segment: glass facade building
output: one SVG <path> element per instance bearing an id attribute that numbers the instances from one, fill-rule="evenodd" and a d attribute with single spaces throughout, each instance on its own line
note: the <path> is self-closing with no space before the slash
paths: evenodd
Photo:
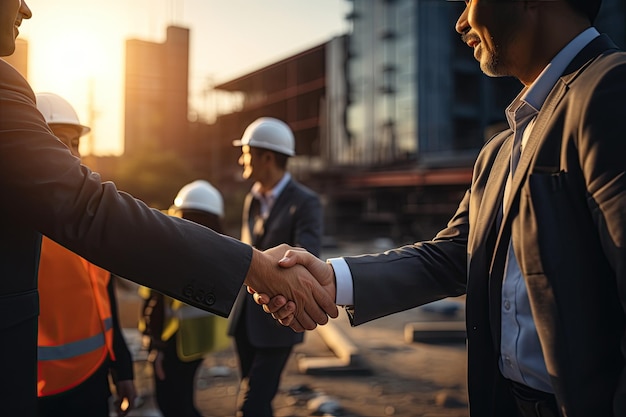
<path id="1" fill-rule="evenodd" d="M 353 10 L 347 17 L 351 23 L 349 38 L 347 74 L 348 94 L 347 124 L 348 140 L 335 161 L 339 164 L 368 166 L 439 165 L 462 165 L 474 157 L 489 131 L 489 127 L 504 120 L 504 108 L 520 88 L 519 82 L 510 78 L 491 79 L 482 74 L 472 55 L 472 50 L 463 43 L 453 27 L 464 6 L 463 2 L 449 2 L 438 0 L 351 0 Z"/>

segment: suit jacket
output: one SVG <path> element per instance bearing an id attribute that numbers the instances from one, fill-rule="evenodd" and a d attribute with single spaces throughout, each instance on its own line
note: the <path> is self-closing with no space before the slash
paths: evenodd
<path id="1" fill-rule="evenodd" d="M 260 203 L 250 193 L 245 197 L 242 219 L 242 241 L 249 243 L 260 250 L 264 250 L 284 243 L 304 248 L 318 257 L 321 247 L 322 225 L 322 207 L 318 196 L 311 190 L 294 180 L 290 180 L 278 197 L 268 217 L 263 225 L 263 233 L 255 237 L 254 224 L 260 209 Z M 265 313 L 254 301 L 246 289 L 242 288 L 233 309 L 229 326 L 229 334 L 234 335 L 236 326 L 245 319 L 249 339 L 252 344 L 258 347 L 267 347 L 290 346 L 303 341 L 303 333 L 293 332 L 290 328 L 279 325 L 270 315 Z"/>
<path id="2" fill-rule="evenodd" d="M 35 97 L 27 82 L 6 61 L 0 60 L 0 187 L 4 202 L 0 208 L 0 335 L 0 370 L 7 378 L 0 391 L 0 403 L 9 408 L 7 415 L 33 415 L 36 402 L 36 362 L 38 298 L 37 287 L 37 272 L 41 233 L 47 236 L 95 264 L 116 274 L 157 290 L 195 306 L 223 316 L 228 314 L 246 275 L 252 255 L 251 247 L 191 222 L 167 216 L 120 191 L 110 182 L 102 183 L 99 176 L 80 163 L 61 142 L 54 137 L 35 105 Z"/>
<path id="3" fill-rule="evenodd" d="M 408 246 L 377 255 L 346 258 L 354 278 L 354 309 L 349 312 L 354 325 L 448 296 L 467 294 L 466 307 L 470 412 L 473 417 L 515 415 L 507 386 L 498 368 L 500 330 L 501 286 L 507 247 L 511 240 L 527 286 L 532 311 L 547 367 L 562 414 L 569 416 L 626 416 L 625 331 L 626 286 L 626 140 L 620 124 L 626 119 L 626 57 L 604 34 L 593 41 L 577 55 L 553 88 L 539 114 L 512 181 L 509 201 L 502 201 L 509 163 L 512 137 L 510 130 L 499 134 L 484 146 L 475 164 L 472 183 L 447 227 L 431 241 Z M 507 212 L 499 229 L 496 219 L 504 203 Z"/>

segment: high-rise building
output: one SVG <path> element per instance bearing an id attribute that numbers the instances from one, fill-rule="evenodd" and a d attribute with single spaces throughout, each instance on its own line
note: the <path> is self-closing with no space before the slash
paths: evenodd
<path id="1" fill-rule="evenodd" d="M 433 0 L 349 0 L 353 9 L 346 18 L 351 22 L 348 46 L 347 83 L 348 87 L 347 140 L 333 157 L 333 163 L 371 167 L 422 167 L 465 166 L 472 161 L 485 140 L 505 121 L 504 110 L 522 87 L 520 82 L 510 77 L 492 78 L 482 73 L 473 56 L 473 50 L 463 43 L 455 30 L 455 23 L 465 7 L 464 2 Z M 626 47 L 626 3 L 622 0 L 604 0 L 596 23 L 599 30 L 607 33 L 622 47 Z"/>
<path id="2" fill-rule="evenodd" d="M 167 39 L 162 43 L 133 39 L 126 41 L 125 104 L 125 153 L 131 155 L 151 150 L 165 150 L 189 154 L 188 133 L 189 124 L 188 117 L 189 39 L 189 29 L 170 25 L 167 29 Z"/>
<path id="3" fill-rule="evenodd" d="M 375 166 L 422 165 L 464 165 L 473 159 L 484 140 L 490 126 L 504 120 L 503 109 L 519 89 L 519 82 L 510 78 L 492 79 L 482 74 L 473 57 L 471 49 L 464 44 L 454 30 L 454 25 L 464 6 L 463 2 L 450 2 L 435 0 L 352 0 L 353 9 L 348 17 L 352 27 L 349 38 L 348 85 L 349 103 L 347 121 L 350 140 L 335 160 L 340 164 Z"/>

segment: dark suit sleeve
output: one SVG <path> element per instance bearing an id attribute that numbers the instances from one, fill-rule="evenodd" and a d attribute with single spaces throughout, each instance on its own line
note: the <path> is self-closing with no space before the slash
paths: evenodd
<path id="1" fill-rule="evenodd" d="M 572 213 L 579 221 L 574 224 L 570 233 L 586 237 L 582 242 L 580 237 L 576 240 L 581 250 L 570 252 L 566 267 L 561 266 L 559 273 L 572 267 L 568 282 L 578 274 L 576 285 L 569 283 L 572 294 L 581 289 L 580 297 L 568 296 L 571 300 L 594 310 L 591 314 L 586 311 L 585 320 L 579 320 L 593 330 L 600 327 L 598 341 L 609 333 L 622 342 L 620 348 L 610 346 L 611 351 L 622 351 L 620 360 L 607 363 L 608 367 L 619 365 L 621 370 L 614 398 L 614 415 L 626 415 L 626 369 L 624 365 L 624 355 L 626 351 L 626 329 L 624 325 L 624 313 L 626 307 L 626 141 L 622 124 L 626 117 L 624 98 L 626 94 L 626 56 L 614 53 L 609 60 L 608 70 L 605 76 L 594 75 L 588 89 L 580 89 L 572 99 L 581 114 L 578 125 L 572 126 L 574 143 L 565 150 L 565 157 L 577 162 L 568 168 L 568 191 L 575 188 L 578 183 L 587 187 L 574 194 L 568 193 L 572 198 L 586 200 L 593 222 L 589 229 L 583 227 L 587 222 L 587 217 L 578 212 Z M 610 305 L 612 315 L 596 315 L 595 311 L 607 312 Z M 607 286 L 606 276 L 614 279 L 607 291 L 603 291 Z M 597 324 L 604 321 L 612 325 L 608 330 Z M 614 304 L 613 300 L 618 300 L 619 306 Z M 591 329 L 585 335 L 593 335 Z M 586 340 L 584 346 L 593 343 Z M 583 175 L 578 181 L 577 173 Z M 567 209 L 572 211 L 574 203 Z M 589 272 L 581 277 L 583 271 Z M 581 327 L 577 322 L 577 330 Z M 592 317 L 597 319 L 594 323 Z"/>
<path id="2" fill-rule="evenodd" d="M 512 241 L 528 290 L 530 303 L 545 360 L 556 394 L 565 405 L 565 410 L 575 410 L 582 415 L 626 415 L 626 370 L 624 366 L 626 293 L 626 143 L 622 126 L 626 113 L 624 98 L 626 91 L 626 54 L 619 52 L 596 57 L 580 70 L 561 78 L 567 87 L 557 106 L 552 113 L 533 161 L 526 187 L 521 188 L 519 200 L 519 215 L 512 220 Z"/>
<path id="3" fill-rule="evenodd" d="M 467 242 L 469 227 L 468 221 L 470 192 L 468 191 L 459 206 L 456 213 L 445 228 L 432 241 L 420 242 L 381 253 L 344 258 L 349 266 L 353 278 L 354 288 L 354 306 L 348 310 L 352 324 L 357 325 L 378 318 L 422 305 L 442 298 L 464 294 L 466 289 L 467 263 Z"/>
<path id="4" fill-rule="evenodd" d="M 7 201 L 2 209 L 25 229 L 38 231 L 102 268 L 195 306 L 223 316 L 227 316 L 246 275 L 253 251 L 249 246 L 191 222 L 167 216 L 120 191 L 110 182 L 102 182 L 100 176 L 81 164 L 60 141 L 53 136 L 35 105 L 34 94 L 24 79 L 5 62 L 0 61 L 0 188 Z"/>
<path id="5" fill-rule="evenodd" d="M 623 59 L 621 65 L 608 73 L 596 88 L 592 97 L 584 107 L 580 125 L 575 127 L 582 133 L 576 145 L 580 162 L 588 192 L 587 200 L 600 237 L 601 245 L 608 260 L 616 275 L 623 309 L 626 310 L 626 144 L 624 131 L 621 124 L 626 116 L 626 107 L 623 102 L 626 91 L 626 63 Z"/>

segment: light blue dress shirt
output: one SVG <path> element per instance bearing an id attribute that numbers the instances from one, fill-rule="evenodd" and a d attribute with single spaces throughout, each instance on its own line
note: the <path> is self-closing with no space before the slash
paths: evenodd
<path id="1" fill-rule="evenodd" d="M 279 182 L 267 193 L 260 193 L 261 185 L 258 181 L 253 185 L 250 191 L 254 198 L 258 199 L 260 203 L 260 214 L 264 221 L 267 219 L 276 200 L 287 184 L 290 181 L 291 177 L 290 173 L 286 172 Z"/>
<path id="2" fill-rule="evenodd" d="M 526 286 L 519 267 L 511 243 L 510 243 L 502 291 L 502 313 L 500 369 L 505 377 L 542 391 L 553 392 L 530 308 Z M 536 111 L 540 110 L 552 88 L 572 60 L 586 45 L 600 34 L 595 28 L 589 28 L 575 38 L 556 55 L 531 86 L 521 92 L 507 109 L 506 114 L 510 127 L 520 138 L 518 151 L 521 155 L 534 125 Z M 336 298 L 336 305 L 354 305 L 352 276 L 349 267 L 343 258 L 332 258 L 328 260 L 335 272 L 337 289 Z M 508 188 L 511 178 L 509 177 L 505 190 L 504 202 L 508 197 Z M 514 118 L 518 112 L 518 119 Z"/>

